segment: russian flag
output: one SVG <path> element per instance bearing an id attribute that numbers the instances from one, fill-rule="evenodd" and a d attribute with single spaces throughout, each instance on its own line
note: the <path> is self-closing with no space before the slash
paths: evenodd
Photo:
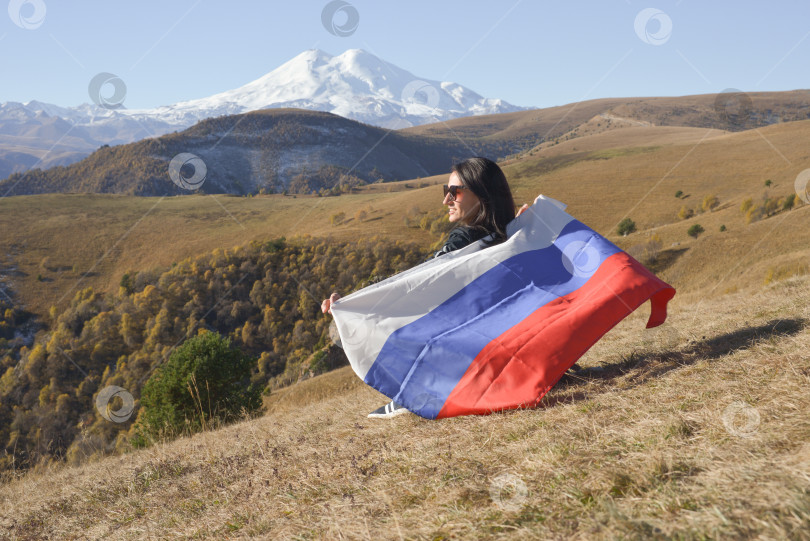
<path id="1" fill-rule="evenodd" d="M 481 241 L 429 261 L 339 299 L 331 308 L 342 344 L 356 374 L 368 384 L 419 416 L 432 419 L 536 406 L 565 372 L 602 336 L 645 301 L 652 300 L 647 329 L 665 322 L 667 304 L 676 291 L 608 240 L 566 213 L 564 204 L 540 195 L 532 206 L 508 225 L 506 242 L 488 247 Z"/>

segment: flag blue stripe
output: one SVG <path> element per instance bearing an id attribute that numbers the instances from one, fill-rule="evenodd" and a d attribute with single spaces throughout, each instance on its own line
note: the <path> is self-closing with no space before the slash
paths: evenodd
<path id="1" fill-rule="evenodd" d="M 613 244 L 580 222 L 573 220 L 566 225 L 552 246 L 516 254 L 473 280 L 452 297 L 424 316 L 391 333 L 365 377 L 365 382 L 421 416 L 435 419 L 449 395 L 477 355 L 492 341 L 542 306 L 581 287 L 607 258 L 621 250 Z"/>

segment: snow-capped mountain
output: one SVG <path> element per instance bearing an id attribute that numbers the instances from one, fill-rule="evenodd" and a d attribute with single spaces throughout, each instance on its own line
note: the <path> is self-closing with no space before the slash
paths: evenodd
<path id="1" fill-rule="evenodd" d="M 291 107 L 330 112 L 347 118 L 382 127 L 401 128 L 464 116 L 510 112 L 527 109 L 512 105 L 499 99 L 487 99 L 467 88 L 455 83 L 424 80 L 361 49 L 351 49 L 336 57 L 315 48 L 302 53 L 266 75 L 239 88 L 201 99 L 188 101 L 137 113 L 149 115 L 164 122 L 189 125 L 201 119 L 224 114 L 234 114 L 265 108 Z"/>
<path id="2" fill-rule="evenodd" d="M 336 56 L 314 49 L 305 51 L 266 75 L 241 87 L 207 97 L 149 109 L 105 108 L 93 104 L 65 107 L 34 101 L 26 103 L 10 102 L 0 104 L 0 179 L 13 172 L 77 161 L 103 144 L 121 144 L 184 129 L 206 118 L 242 113 L 260 109 L 289 107 L 329 112 L 368 124 L 390 128 L 402 128 L 465 116 L 511 112 L 525 109 L 498 99 L 485 98 L 471 90 L 455 83 L 422 79 L 361 49 L 352 49 Z M 58 160 L 54 149 L 59 149 Z"/>

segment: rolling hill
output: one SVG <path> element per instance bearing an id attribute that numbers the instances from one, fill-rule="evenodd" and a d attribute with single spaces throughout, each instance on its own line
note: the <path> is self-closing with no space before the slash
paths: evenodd
<path id="1" fill-rule="evenodd" d="M 204 193 L 230 193 L 239 194 L 290 191 L 304 193 L 333 189 L 340 184 L 355 185 L 360 182 L 414 178 L 447 170 L 453 162 L 468 153 L 465 143 L 454 138 L 443 138 L 406 134 L 363 124 L 328 113 L 291 109 L 273 109 L 204 120 L 182 132 L 113 147 L 103 147 L 76 164 L 44 170 L 36 169 L 12 175 L 0 183 L 0 194 L 9 195 L 62 192 L 115 193 L 145 196 L 177 195 L 190 192 L 169 176 L 170 165 L 175 156 L 189 152 L 203 160 L 205 166 L 200 185 Z M 526 143 L 515 140 L 500 139 L 482 143 L 482 150 L 489 155 L 504 156 L 527 147 Z M 197 170 L 179 173 L 186 178 L 193 177 Z"/>
<path id="2" fill-rule="evenodd" d="M 810 90 L 795 90 L 783 92 L 750 92 L 730 91 L 725 93 L 675 97 L 608 98 L 582 101 L 555 107 L 480 117 L 466 117 L 404 129 L 405 133 L 481 138 L 515 137 L 530 134 L 551 140 L 600 115 L 623 118 L 658 126 L 677 126 L 711 128 L 732 131 L 741 131 L 783 122 L 810 119 Z"/>

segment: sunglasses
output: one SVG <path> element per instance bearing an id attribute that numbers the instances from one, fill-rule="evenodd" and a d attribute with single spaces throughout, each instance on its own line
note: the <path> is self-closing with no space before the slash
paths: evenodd
<path id="1" fill-rule="evenodd" d="M 466 187 L 461 185 L 443 185 L 443 189 L 444 197 L 449 193 L 451 197 L 450 201 L 455 201 L 457 196 L 458 191 L 466 189 Z"/>

